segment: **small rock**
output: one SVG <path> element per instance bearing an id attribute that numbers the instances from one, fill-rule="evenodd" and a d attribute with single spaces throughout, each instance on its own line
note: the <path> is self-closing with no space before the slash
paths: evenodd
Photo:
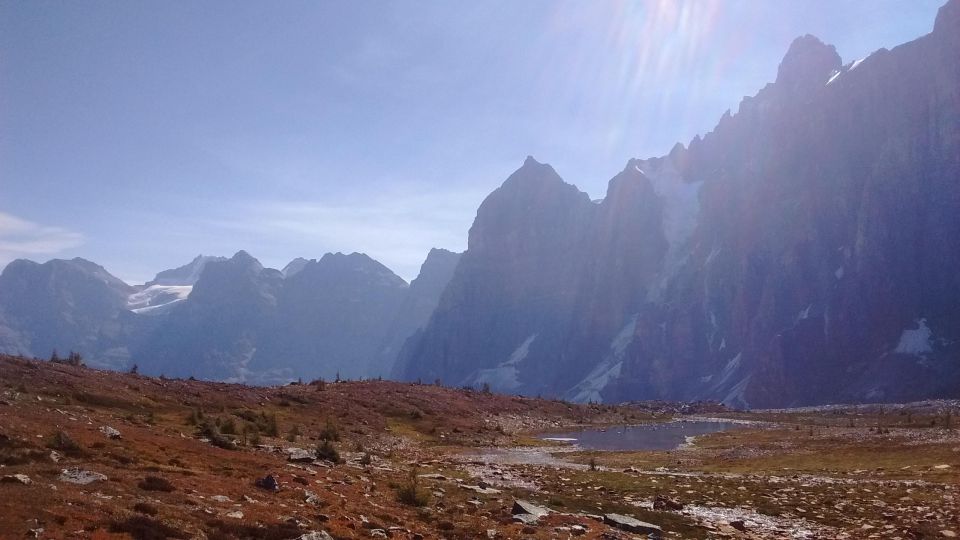
<path id="1" fill-rule="evenodd" d="M 955 538 L 958 536 L 957 535 L 954 531 L 950 530 L 943 530 L 939 531 L 941 536 L 943 537 L 950 538 Z"/>
<path id="2" fill-rule="evenodd" d="M 112 439 L 117 440 L 121 439 L 121 435 L 120 431 L 112 427 L 108 426 L 100 426 L 99 431 L 109 438 Z"/>
<path id="3" fill-rule="evenodd" d="M 293 462 L 312 462 L 316 459 L 316 455 L 312 452 L 301 448 L 292 447 L 283 449 L 287 456 L 288 461 Z"/>
<path id="4" fill-rule="evenodd" d="M 951 468 L 951 465 L 947 464 L 941 464 L 934 466 L 933 469 L 939 470 L 943 470 Z"/>
<path id="5" fill-rule="evenodd" d="M 646 534 L 658 536 L 662 535 L 662 530 L 659 526 L 646 522 L 641 521 L 633 517 L 624 515 L 611 513 L 604 516 L 604 523 L 619 529 L 638 534 Z"/>
<path id="6" fill-rule="evenodd" d="M 373 529 L 369 531 L 369 535 L 374 538 L 388 538 L 389 536 L 387 532 L 383 529 Z"/>
<path id="7" fill-rule="evenodd" d="M 13 475 L 6 475 L 0 478 L 0 483 L 18 483 L 24 485 L 28 485 L 32 484 L 32 480 L 26 475 L 22 474 L 15 474 Z"/>
<path id="8" fill-rule="evenodd" d="M 739 531 L 744 532 L 748 529 L 744 520 L 734 520 L 729 522 L 729 525 Z"/>
<path id="9" fill-rule="evenodd" d="M 493 495 L 499 494 L 502 492 L 494 488 L 489 487 L 483 488 L 477 485 L 461 485 L 461 488 L 475 492 L 480 494 Z"/>
<path id="10" fill-rule="evenodd" d="M 224 503 L 228 503 L 232 501 L 229 497 L 222 495 L 215 495 L 209 498 L 214 501 Z"/>
<path id="11" fill-rule="evenodd" d="M 514 501 L 511 513 L 516 521 L 520 521 L 526 525 L 530 525 L 534 524 L 542 517 L 550 513 L 549 509 L 545 507 L 537 505 L 528 501 L 518 499 Z"/>
<path id="12" fill-rule="evenodd" d="M 577 524 L 570 526 L 571 531 L 574 536 L 580 536 L 585 534 L 589 530 L 585 526 Z"/>
<path id="13" fill-rule="evenodd" d="M 52 449 L 49 455 L 49 459 L 55 463 L 56 463 L 60 462 L 63 458 L 62 454 Z"/>
<path id="14" fill-rule="evenodd" d="M 256 487 L 266 490 L 277 492 L 280 488 L 278 480 L 272 475 L 267 475 L 266 477 L 258 479 L 254 483 Z"/>
<path id="15" fill-rule="evenodd" d="M 329 534 L 324 531 L 312 531 L 298 537 L 297 540 L 334 540 Z"/>
<path id="16" fill-rule="evenodd" d="M 96 472 L 75 468 L 70 468 L 62 470 L 59 479 L 60 481 L 82 485 L 86 485 L 98 481 L 107 481 L 107 476 Z"/>
<path id="17" fill-rule="evenodd" d="M 233 511 L 226 514 L 226 517 L 237 519 L 243 519 L 244 515 L 241 511 L 237 510 Z"/>
<path id="18" fill-rule="evenodd" d="M 654 510 L 671 510 L 678 511 L 683 509 L 684 505 L 676 500 L 659 494 L 654 498 L 653 505 Z"/>

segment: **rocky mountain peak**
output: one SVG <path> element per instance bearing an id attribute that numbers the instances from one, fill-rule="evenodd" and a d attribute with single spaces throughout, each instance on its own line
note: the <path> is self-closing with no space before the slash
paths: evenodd
<path id="1" fill-rule="evenodd" d="M 835 70 L 839 70 L 842 66 L 842 61 L 834 46 L 825 44 L 813 35 L 808 34 L 797 38 L 792 42 L 786 54 L 780 64 L 776 82 L 778 86 L 787 88 L 794 91 L 806 89 L 813 85 L 820 85 L 826 81 Z"/>
<path id="2" fill-rule="evenodd" d="M 933 34 L 955 40 L 955 42 L 960 41 L 960 0 L 951 0 L 939 8 L 935 21 Z"/>
<path id="3" fill-rule="evenodd" d="M 209 262 L 227 260 L 222 257 L 210 256 L 201 255 L 197 256 L 187 264 L 179 267 L 159 272 L 154 279 L 144 284 L 147 288 L 154 285 L 173 286 L 193 286 L 199 278 L 204 268 Z"/>
<path id="4" fill-rule="evenodd" d="M 297 257 L 289 262 L 281 271 L 281 272 L 285 278 L 289 278 L 298 273 L 311 261 L 306 259 L 302 257 Z"/>
<path id="5" fill-rule="evenodd" d="M 644 192 L 648 192 L 652 195 L 652 187 L 650 181 L 642 167 L 644 161 L 637 159 L 630 159 L 625 168 L 608 182 L 608 186 L 606 200 L 614 198 L 636 197 Z"/>

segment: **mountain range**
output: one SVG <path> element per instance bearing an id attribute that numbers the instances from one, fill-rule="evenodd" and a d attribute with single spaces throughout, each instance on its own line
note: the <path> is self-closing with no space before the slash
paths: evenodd
<path id="1" fill-rule="evenodd" d="M 834 48 L 809 35 L 794 40 L 782 61 L 775 81 L 742 101 L 736 114 L 725 113 L 713 131 L 656 159 L 632 160 L 610 181 L 606 197 L 597 203 L 532 157 L 483 202 L 469 234 L 468 247 L 429 324 L 405 345 L 394 374 L 401 379 L 441 379 L 452 384 L 486 384 L 503 391 L 612 402 L 630 399 L 716 399 L 732 405 L 758 407 L 853 401 L 887 401 L 960 395 L 960 2 L 953 0 L 940 9 L 932 33 L 890 50 L 882 49 L 861 60 L 844 63 Z"/>
<path id="2" fill-rule="evenodd" d="M 110 275 L 104 268 L 83 259 L 53 260 L 40 264 L 20 259 L 9 264 L 0 276 L 0 351 L 45 357 L 55 350 L 80 352 L 88 364 L 113 369 L 136 369 L 147 374 L 259 383 L 285 382 L 299 378 L 374 377 L 389 374 L 394 355 L 408 335 L 426 323 L 460 255 L 436 248 L 429 253 L 418 278 L 409 284 L 378 262 L 363 254 L 328 254 L 317 260 L 295 259 L 282 272 L 265 267 L 243 250 L 230 258 L 199 256 L 185 266 L 161 272 L 145 285 L 133 287 Z"/>
<path id="3" fill-rule="evenodd" d="M 86 260 L 14 261 L 0 275 L 0 352 L 46 356 L 54 349 L 76 349 L 96 365 L 174 376 L 265 383 L 311 378 L 390 376 L 585 401 L 615 402 L 638 399 L 717 400 L 737 407 L 767 407 L 851 401 L 895 401 L 960 395 L 960 0 L 952 0 L 940 9 L 932 32 L 904 45 L 844 64 L 834 48 L 809 35 L 794 40 L 780 64 L 776 79 L 723 116 L 713 131 L 659 157 L 629 160 L 598 202 L 531 157 L 480 205 L 463 255 L 433 249 L 410 285 L 366 254 L 327 254 L 318 260 L 294 259 L 282 271 L 266 268 L 242 250 L 231 258 L 200 257 L 134 288 Z"/>

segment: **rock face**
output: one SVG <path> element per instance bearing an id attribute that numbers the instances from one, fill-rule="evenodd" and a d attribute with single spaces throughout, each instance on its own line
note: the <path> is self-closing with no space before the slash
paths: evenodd
<path id="1" fill-rule="evenodd" d="M 561 396 L 577 400 L 718 399 L 735 406 L 780 406 L 856 400 L 903 400 L 960 395 L 960 170 L 960 2 L 953 0 L 941 9 L 932 34 L 844 65 L 834 49 L 809 35 L 796 39 L 781 64 L 776 81 L 742 102 L 737 113 L 724 115 L 714 131 L 657 159 L 633 160 L 611 181 L 606 198 L 598 204 L 561 179 L 552 168 L 530 159 L 483 202 L 470 233 L 468 248 L 428 325 L 406 343 L 399 362 L 404 379 L 442 380 L 451 385 L 488 383 L 500 391 Z"/>
<path id="2" fill-rule="evenodd" d="M 189 263 L 180 267 L 159 272 L 153 280 L 145 284 L 145 288 L 156 285 L 165 286 L 192 286 L 198 281 L 206 265 L 211 262 L 217 262 L 227 260 L 223 257 L 199 255 Z"/>
<path id="3" fill-rule="evenodd" d="M 404 371 L 405 367 L 394 364 L 406 339 L 420 331 L 426 325 L 437 306 L 444 290 L 452 278 L 460 259 L 461 254 L 442 249 L 432 249 L 421 267 L 419 274 L 412 282 L 381 344 L 378 364 L 371 367 L 371 373 L 395 376 Z"/>

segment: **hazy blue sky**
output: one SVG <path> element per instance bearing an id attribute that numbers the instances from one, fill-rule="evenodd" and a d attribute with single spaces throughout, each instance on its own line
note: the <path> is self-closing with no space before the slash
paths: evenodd
<path id="1" fill-rule="evenodd" d="M 596 198 L 602 197 L 607 182 L 630 158 L 663 155 L 676 143 L 712 129 L 721 114 L 774 78 L 779 62 L 793 38 L 809 32 L 834 45 L 846 62 L 930 32 L 940 0 L 561 1 L 499 1 L 185 2 L 0 0 L 0 266 L 12 259 L 84 256 L 131 282 L 142 282 L 161 269 L 183 264 L 199 253 L 227 255 L 244 248 L 267 265 L 281 267 L 294 256 L 316 258 L 328 251 L 364 251 L 410 280 L 431 246 L 462 250 L 478 203 L 531 153 Z"/>

